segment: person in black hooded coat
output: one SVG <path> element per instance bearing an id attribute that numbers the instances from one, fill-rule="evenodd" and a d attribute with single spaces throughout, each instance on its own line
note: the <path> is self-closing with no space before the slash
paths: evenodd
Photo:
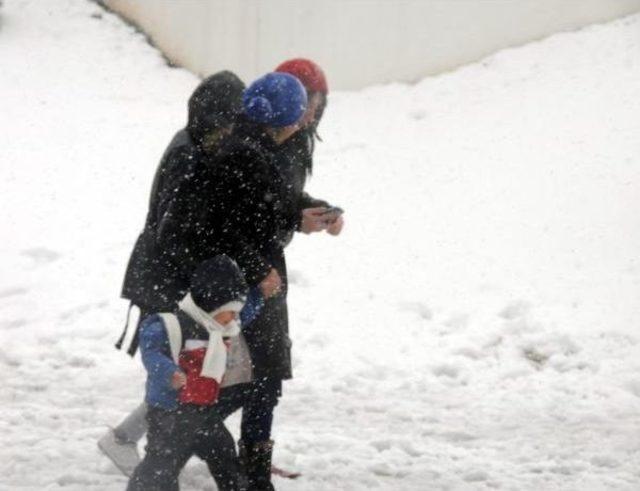
<path id="1" fill-rule="evenodd" d="M 184 296 L 188 288 L 190 275 L 197 264 L 213 254 L 197 238 L 185 236 L 174 222 L 189 218 L 172 216 L 170 209 L 176 206 L 175 200 L 191 200 L 190 209 L 198 209 L 202 196 L 195 194 L 188 196 L 177 191 L 187 182 L 200 179 L 197 172 L 198 165 L 210 155 L 230 131 L 241 108 L 241 95 L 245 85 L 236 75 L 228 71 L 223 71 L 206 78 L 196 89 L 188 101 L 188 125 L 176 134 L 165 151 L 155 175 L 150 195 L 149 208 L 144 227 L 134 246 L 125 275 L 121 296 L 140 308 L 140 320 L 149 312 L 175 310 L 176 303 Z M 133 356 L 137 347 L 137 331 L 128 352 Z M 124 332 L 116 346 L 121 347 L 124 338 Z"/>
<path id="2" fill-rule="evenodd" d="M 225 71 L 214 74 L 202 81 L 188 100 L 188 124 L 175 135 L 162 157 L 153 181 L 145 225 L 134 246 L 125 275 L 121 296 L 140 309 L 139 320 L 128 352 L 132 355 L 136 352 L 138 341 L 137 331 L 141 321 L 152 312 L 174 311 L 188 289 L 190 276 L 200 261 L 216 255 L 210 246 L 192 235 L 182 233 L 182 222 L 189 224 L 192 217 L 175 215 L 174 209 L 188 209 L 193 216 L 203 202 L 203 195 L 187 193 L 200 181 L 199 169 L 203 161 L 209 158 L 231 130 L 241 106 L 243 82 L 231 72 Z M 147 430 L 145 417 L 147 408 L 142 404 L 115 428 L 107 432 L 98 442 L 99 447 L 125 475 L 130 476 L 140 459 L 137 450 L 137 443 Z M 118 348 L 122 346 L 126 333 L 126 328 L 116 344 Z"/>

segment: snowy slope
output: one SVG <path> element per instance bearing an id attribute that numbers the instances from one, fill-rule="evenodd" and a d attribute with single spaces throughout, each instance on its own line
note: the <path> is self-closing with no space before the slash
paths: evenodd
<path id="1" fill-rule="evenodd" d="M 494 488 L 520 490 L 640 490 L 640 260 L 640 138 L 640 15 L 500 53 L 477 64 L 409 86 L 399 84 L 331 95 L 310 191 L 347 209 L 348 226 L 342 237 L 297 237 L 288 256 L 292 273 L 291 310 L 296 378 L 288 384 L 276 417 L 277 462 L 303 471 L 302 480 L 277 483 L 282 490 L 470 490 Z M 142 366 L 111 348 L 124 320 L 125 304 L 117 295 L 131 245 L 143 221 L 150 180 L 165 144 L 186 118 L 186 99 L 198 81 L 186 71 L 168 68 L 141 36 L 91 3 L 78 0 L 41 1 L 11 0 L 0 11 L 0 133 L 1 196 L 0 375 L 0 489 L 119 490 L 126 481 L 97 451 L 95 442 L 107 424 L 114 424 L 142 398 Z M 194 460 L 184 472 L 185 490 L 213 488 L 203 465 Z"/>

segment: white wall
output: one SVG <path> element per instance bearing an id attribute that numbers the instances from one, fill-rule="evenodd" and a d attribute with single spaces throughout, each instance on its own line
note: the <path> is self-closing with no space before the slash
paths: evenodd
<path id="1" fill-rule="evenodd" d="M 250 80 L 272 69 L 282 60 L 298 55 L 315 59 L 326 71 L 333 89 L 353 89 L 394 80 L 415 81 L 427 75 L 452 69 L 506 47 L 522 44 L 560 31 L 573 29 L 596 22 L 602 22 L 640 11 L 640 0 L 104 0 L 108 6 L 140 25 L 171 60 L 201 75 L 206 75 L 225 68 L 233 70 L 245 80 Z"/>

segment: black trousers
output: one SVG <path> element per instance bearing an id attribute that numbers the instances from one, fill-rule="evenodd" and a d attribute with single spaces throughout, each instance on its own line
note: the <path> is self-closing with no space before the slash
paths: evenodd
<path id="1" fill-rule="evenodd" d="M 243 411 L 241 425 L 241 439 L 248 444 L 259 443 L 270 439 L 274 410 L 282 393 L 282 381 L 278 379 L 265 378 L 256 380 L 250 383 L 240 384 L 222 389 L 218 401 L 214 407 L 215 411 L 219 414 L 221 420 L 225 419 L 241 407 Z"/>
<path id="2" fill-rule="evenodd" d="M 238 478 L 238 466 L 234 440 L 225 427 L 219 415 L 213 408 L 191 405 L 181 405 L 175 410 L 166 410 L 150 407 L 147 413 L 148 428 L 146 454 L 142 461 L 136 468 L 128 484 L 127 491 L 179 491 L 178 479 L 180 472 L 191 456 L 195 455 L 205 461 L 220 491 L 235 491 L 239 489 Z"/>

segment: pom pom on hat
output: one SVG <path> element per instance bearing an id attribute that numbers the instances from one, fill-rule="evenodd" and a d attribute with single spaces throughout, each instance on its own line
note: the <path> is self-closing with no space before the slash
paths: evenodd
<path id="1" fill-rule="evenodd" d="M 261 121 L 270 121 L 273 117 L 273 109 L 268 99 L 264 97 L 258 96 L 249 100 L 246 106 L 246 111 L 251 114 L 254 119 Z"/>

